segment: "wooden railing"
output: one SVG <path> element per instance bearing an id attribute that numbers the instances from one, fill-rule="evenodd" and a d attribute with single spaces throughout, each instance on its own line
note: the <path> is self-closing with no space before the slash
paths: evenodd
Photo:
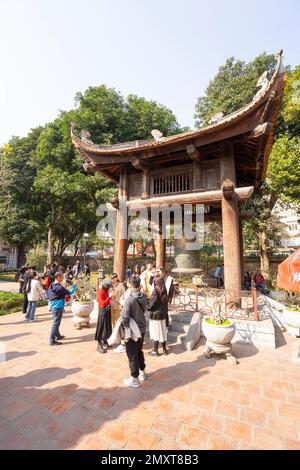
<path id="1" fill-rule="evenodd" d="M 191 170 L 187 170 L 179 173 L 174 173 L 168 174 L 163 176 L 157 175 L 151 177 L 151 196 L 156 196 L 168 194 L 174 194 L 189 191 L 193 189 L 192 185 Z"/>

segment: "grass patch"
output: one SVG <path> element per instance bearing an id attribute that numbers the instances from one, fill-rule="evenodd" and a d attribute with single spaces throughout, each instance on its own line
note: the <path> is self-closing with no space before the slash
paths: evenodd
<path id="1" fill-rule="evenodd" d="M 23 295 L 15 293 L 5 292 L 0 291 L 0 316 L 1 316 L 17 312 L 21 310 L 22 310 L 23 299 Z M 38 302 L 38 306 L 42 306 L 47 305 L 47 302 L 44 300 L 42 300 Z"/>
<path id="2" fill-rule="evenodd" d="M 210 317 L 205 320 L 208 324 L 212 324 L 218 326 L 226 326 L 231 325 L 231 322 L 228 320 L 223 321 L 225 322 L 220 323 L 216 323 L 213 318 L 210 318 Z"/>
<path id="3" fill-rule="evenodd" d="M 0 281 L 4 281 L 9 282 L 15 281 L 16 272 L 3 272 L 1 273 L 0 274 Z"/>

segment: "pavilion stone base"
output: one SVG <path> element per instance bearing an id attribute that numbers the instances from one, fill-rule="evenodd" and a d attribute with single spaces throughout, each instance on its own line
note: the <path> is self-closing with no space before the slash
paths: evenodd
<path id="1" fill-rule="evenodd" d="M 200 319 L 201 321 L 201 316 L 200 312 L 195 312 L 192 317 L 186 336 L 184 342 L 185 348 L 189 351 L 193 350 L 195 346 L 198 342 L 200 338 L 201 334 L 201 326 Z"/>
<path id="2" fill-rule="evenodd" d="M 232 343 L 247 344 L 251 344 L 259 349 L 264 348 L 275 349 L 276 345 L 275 340 L 275 328 L 271 318 L 267 318 L 258 322 L 247 320 L 233 320 L 236 327 L 236 331 Z M 183 336 L 182 341 L 183 346 L 189 351 L 193 350 L 200 339 L 200 337 L 204 337 L 202 330 L 202 323 L 206 317 L 199 312 L 192 314 L 189 312 L 178 312 L 176 315 L 172 314 L 172 318 L 177 317 L 177 324 L 182 321 L 185 333 Z M 185 318 L 190 316 L 189 324 L 186 323 Z M 170 333 L 172 334 L 173 327 L 171 321 L 170 326 Z"/>
<path id="3" fill-rule="evenodd" d="M 267 308 L 269 314 L 271 318 L 274 325 L 278 327 L 282 330 L 286 330 L 291 336 L 300 338 L 300 328 L 294 327 L 287 324 L 284 315 L 284 311 L 287 307 L 285 305 L 267 296 L 263 295 L 265 308 Z"/>
<path id="4" fill-rule="evenodd" d="M 259 322 L 247 320 L 235 320 L 234 318 L 233 322 L 235 323 L 236 329 L 235 335 L 231 343 L 250 344 L 258 348 L 266 348 L 275 349 L 276 345 L 275 340 L 275 329 L 273 323 L 271 319 L 267 319 L 259 321 Z M 202 323 L 207 316 L 201 316 L 201 336 L 204 336 L 202 330 Z"/>

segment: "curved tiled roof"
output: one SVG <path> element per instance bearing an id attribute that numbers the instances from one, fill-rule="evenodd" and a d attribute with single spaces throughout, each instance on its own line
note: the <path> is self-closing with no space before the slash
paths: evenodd
<path id="1" fill-rule="evenodd" d="M 152 148 L 160 148 L 169 144 L 188 140 L 195 137 L 202 137 L 226 128 L 232 125 L 253 112 L 268 100 L 273 90 L 277 88 L 278 79 L 283 75 L 284 71 L 282 60 L 282 50 L 277 55 L 277 62 L 275 70 L 266 88 L 260 94 L 258 93 L 251 102 L 234 112 L 224 117 L 217 122 L 202 128 L 166 137 L 162 137 L 160 141 L 152 140 L 140 140 L 111 145 L 100 145 L 85 141 L 85 142 L 76 134 L 74 126 L 72 126 L 71 133 L 74 146 L 83 150 L 83 151 L 90 152 L 95 155 L 120 155 L 137 151 L 146 150 Z"/>

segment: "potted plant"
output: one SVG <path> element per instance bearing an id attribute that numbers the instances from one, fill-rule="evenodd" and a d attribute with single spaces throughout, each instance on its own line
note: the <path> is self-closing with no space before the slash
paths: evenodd
<path id="1" fill-rule="evenodd" d="M 236 359 L 232 355 L 232 347 L 231 342 L 234 336 L 236 328 L 234 323 L 223 315 L 221 312 L 221 306 L 219 302 L 218 304 L 214 306 L 212 316 L 204 318 L 202 325 L 203 333 L 206 338 L 206 347 L 204 353 L 207 358 L 210 357 L 212 352 L 217 354 L 221 354 L 225 353 L 228 360 L 233 363 L 236 363 Z"/>
<path id="2" fill-rule="evenodd" d="M 96 289 L 91 285 L 90 278 L 85 276 L 84 274 L 79 274 L 77 281 L 77 288 L 74 294 L 74 299 L 72 303 L 71 308 L 73 315 L 73 322 L 76 328 L 81 329 L 82 326 L 89 326 L 90 319 L 90 315 L 94 307 L 93 300 L 95 296 Z"/>

